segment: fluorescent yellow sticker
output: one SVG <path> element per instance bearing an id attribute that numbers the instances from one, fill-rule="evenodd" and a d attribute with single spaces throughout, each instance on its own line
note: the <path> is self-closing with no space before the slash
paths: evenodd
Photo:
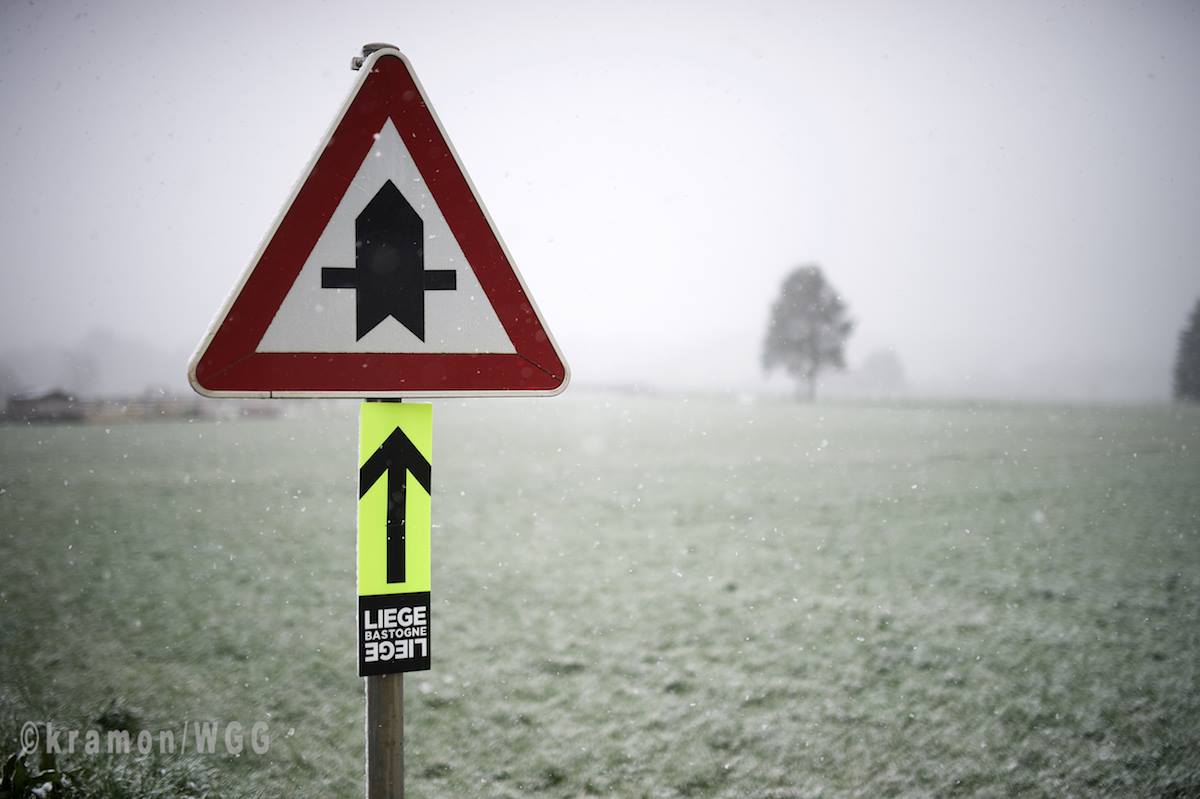
<path id="1" fill-rule="evenodd" d="M 359 480 L 357 567 L 359 596 L 430 592 L 430 566 L 432 426 L 432 405 L 426 404 L 387 402 L 364 402 L 360 407 Z"/>

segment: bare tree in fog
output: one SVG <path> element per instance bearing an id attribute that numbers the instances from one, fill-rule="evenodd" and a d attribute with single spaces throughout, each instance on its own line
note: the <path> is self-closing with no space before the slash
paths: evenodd
<path id="1" fill-rule="evenodd" d="M 763 365 L 767 372 L 780 365 L 797 381 L 797 393 L 810 401 L 815 397 L 816 383 L 819 373 L 829 367 L 844 369 L 844 344 L 855 324 L 847 316 L 847 307 L 818 265 L 803 265 L 792 271 L 782 284 L 780 294 L 772 306 L 763 353 Z"/>
<path id="2" fill-rule="evenodd" d="M 1200 300 L 1196 301 L 1186 326 L 1180 335 L 1179 344 L 1174 372 L 1174 396 L 1180 400 L 1200 401 Z"/>

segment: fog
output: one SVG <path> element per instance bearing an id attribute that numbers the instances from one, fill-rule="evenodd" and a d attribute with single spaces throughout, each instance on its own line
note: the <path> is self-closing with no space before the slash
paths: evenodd
<path id="1" fill-rule="evenodd" d="M 816 261 L 842 293 L 858 326 L 847 349 L 852 370 L 881 350 L 897 354 L 910 395 L 1113 401 L 1165 400 L 1178 333 L 1200 288 L 1200 6 L 1183 3 L 714 3 L 325 4 L 5 3 L 0 12 L 0 270 L 0 358 L 37 389 L 72 379 L 58 352 L 89 353 L 92 390 L 137 390 L 150 383 L 184 387 L 187 358 L 256 249 L 356 78 L 348 63 L 365 41 L 390 41 L 405 51 L 582 386 L 641 385 L 657 389 L 785 390 L 784 377 L 764 378 L 758 360 L 770 303 L 789 268 Z"/>

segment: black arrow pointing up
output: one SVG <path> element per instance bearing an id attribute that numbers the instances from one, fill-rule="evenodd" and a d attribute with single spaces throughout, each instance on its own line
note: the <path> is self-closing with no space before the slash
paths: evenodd
<path id="1" fill-rule="evenodd" d="M 405 517 L 407 473 L 411 473 L 426 492 L 431 493 L 431 465 L 398 426 L 360 468 L 360 481 L 359 490 L 360 500 L 383 475 L 387 474 L 386 549 L 386 574 L 388 583 L 406 583 L 405 553 L 406 549 Z"/>

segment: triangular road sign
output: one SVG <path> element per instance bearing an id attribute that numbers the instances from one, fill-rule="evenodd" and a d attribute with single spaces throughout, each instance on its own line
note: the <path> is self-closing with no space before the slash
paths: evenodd
<path id="1" fill-rule="evenodd" d="M 404 56 L 391 48 L 372 53 L 353 92 L 263 245 L 193 357 L 188 375 L 195 390 L 209 396 L 301 397 L 308 396 L 415 397 L 558 393 L 567 385 L 568 368 Z"/>

